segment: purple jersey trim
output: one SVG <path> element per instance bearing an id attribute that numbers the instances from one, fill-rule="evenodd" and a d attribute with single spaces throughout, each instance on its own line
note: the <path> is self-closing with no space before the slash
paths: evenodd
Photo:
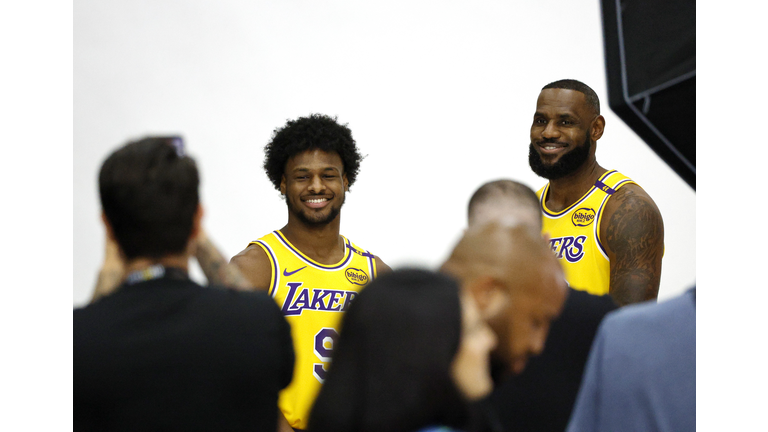
<path id="1" fill-rule="evenodd" d="M 623 185 L 627 183 L 635 183 L 630 179 L 625 179 L 616 184 L 612 190 L 612 192 L 606 196 L 601 205 L 599 209 L 597 214 L 594 228 L 595 234 L 596 243 L 604 256 L 610 261 L 607 252 L 600 239 L 599 232 L 599 227 L 601 226 L 601 222 L 602 212 L 610 196 Z"/>
<path id="2" fill-rule="evenodd" d="M 555 218 L 561 217 L 570 211 L 582 202 L 589 198 L 595 190 L 601 190 L 600 187 L 605 186 L 603 182 L 610 175 L 617 172 L 616 170 L 612 170 L 603 174 L 583 197 L 562 211 L 555 213 L 546 209 L 544 203 L 546 195 L 549 190 L 550 185 L 548 182 L 540 198 L 541 209 L 545 215 Z"/>
<path id="3" fill-rule="evenodd" d="M 364 250 L 361 251 L 354 248 L 349 240 L 345 238 L 347 247 L 351 249 L 353 252 L 357 252 L 358 253 L 362 256 L 364 257 L 373 258 L 373 255 L 368 252 Z"/>
<path id="4" fill-rule="evenodd" d="M 604 192 L 609 195 L 611 195 L 616 192 L 616 190 L 612 188 L 609 187 L 599 180 L 597 180 L 595 184 L 595 186 Z"/>
<path id="5" fill-rule="evenodd" d="M 273 268 L 272 267 L 272 271 L 274 276 L 274 283 L 270 288 L 268 294 L 274 299 L 276 294 L 280 273 L 279 275 L 279 264 L 276 257 L 270 247 L 264 242 L 260 240 L 253 241 L 260 245 L 270 256 Z"/>
<path id="6" fill-rule="evenodd" d="M 345 238 L 346 246 L 351 250 L 368 259 L 369 267 L 369 271 L 372 276 L 371 280 L 375 279 L 377 276 L 374 261 L 375 263 L 374 257 L 375 258 L 373 254 L 367 251 L 363 250 L 359 250 L 354 247 L 349 240 Z"/>
<path id="7" fill-rule="evenodd" d="M 345 237 L 345 258 L 337 265 L 331 265 L 329 266 L 314 262 L 304 255 L 290 244 L 282 235 L 278 230 L 272 232 L 286 248 L 293 252 L 295 256 L 309 265 L 315 268 L 323 270 L 337 270 L 346 266 L 351 259 L 352 255 L 351 250 L 346 247 L 350 243 Z"/>
<path id="8" fill-rule="evenodd" d="M 373 254 L 368 254 L 369 267 L 369 271 L 370 271 L 372 276 L 371 280 L 374 280 L 377 276 L 376 270 L 375 267 L 375 263 Z"/>

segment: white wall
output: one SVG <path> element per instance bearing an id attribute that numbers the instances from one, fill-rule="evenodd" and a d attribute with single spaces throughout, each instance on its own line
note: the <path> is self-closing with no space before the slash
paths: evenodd
<path id="1" fill-rule="evenodd" d="M 436 266 L 445 258 L 465 226 L 465 208 L 471 193 L 485 181 L 505 177 L 516 179 L 536 189 L 546 182 L 532 173 L 527 164 L 528 131 L 540 87 L 559 78 L 578 78 L 594 88 L 603 101 L 606 130 L 598 145 L 598 161 L 604 167 L 617 169 L 639 182 L 655 200 L 664 218 L 666 247 L 659 298 L 669 298 L 695 283 L 696 193 L 668 168 L 607 106 L 599 1 L 554 0 L 531 2 L 473 1 L 394 1 L 363 4 L 352 1 L 115 1 L 77 0 L 74 11 L 74 306 L 88 302 L 103 255 L 103 231 L 99 219 L 97 172 L 105 156 L 128 139 L 159 133 L 182 133 L 202 172 L 202 196 L 207 230 L 228 257 L 238 252 L 250 241 L 286 223 L 285 206 L 261 169 L 263 150 L 273 130 L 289 119 L 315 112 L 338 115 L 340 121 L 348 123 L 363 154 L 368 154 L 342 214 L 342 233 L 395 267 L 407 264 Z M 201 280 L 201 272 L 195 267 L 192 276 Z"/>

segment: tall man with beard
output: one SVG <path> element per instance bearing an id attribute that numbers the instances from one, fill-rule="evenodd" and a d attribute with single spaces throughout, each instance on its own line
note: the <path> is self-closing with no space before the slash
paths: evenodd
<path id="1" fill-rule="evenodd" d="M 529 164 L 536 174 L 549 180 L 548 184 L 537 192 L 543 213 L 543 232 L 550 236 L 550 246 L 562 263 L 567 280 L 572 287 L 596 294 L 610 293 L 620 305 L 657 298 L 660 280 L 663 249 L 663 222 L 660 212 L 651 197 L 635 182 L 614 170 L 608 170 L 598 165 L 595 157 L 596 143 L 602 136 L 606 121 L 600 114 L 599 98 L 588 85 L 575 80 L 565 79 L 545 85 L 539 95 L 530 133 Z"/>
<path id="2" fill-rule="evenodd" d="M 289 220 L 285 226 L 252 242 L 231 260 L 257 289 L 267 291 L 276 301 L 291 326 L 296 359 L 292 383 L 280 395 L 279 404 L 287 424 L 281 420 L 282 430 L 306 429 L 309 412 L 324 379 L 339 330 L 342 315 L 365 284 L 382 272 L 391 270 L 381 259 L 351 242 L 340 234 L 340 211 L 345 199 L 345 195 L 357 178 L 361 157 L 348 127 L 325 115 L 315 114 L 290 121 L 282 128 L 275 131 L 272 140 L 265 148 L 264 167 L 270 180 L 286 199 Z"/>

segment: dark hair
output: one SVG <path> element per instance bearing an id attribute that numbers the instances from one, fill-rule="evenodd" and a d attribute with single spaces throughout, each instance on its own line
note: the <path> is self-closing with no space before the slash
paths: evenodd
<path id="1" fill-rule="evenodd" d="M 99 176 L 99 190 L 103 212 L 112 227 L 118 244 L 128 260 L 140 257 L 156 258 L 183 252 L 187 245 L 193 226 L 193 218 L 199 202 L 198 190 L 199 182 L 198 170 L 193 159 L 182 155 L 179 137 L 148 137 L 125 145 L 111 154 L 102 165 Z"/>
<path id="2" fill-rule="evenodd" d="M 432 424 L 460 427 L 468 420 L 468 406 L 453 381 L 451 374 L 451 363 L 457 352 L 461 333 L 461 311 L 458 283 L 446 275 L 418 269 L 404 269 L 383 275 L 364 288 L 345 315 L 328 374 L 313 407 L 308 426 L 311 431 L 411 432 Z"/>
<path id="3" fill-rule="evenodd" d="M 592 88 L 580 81 L 572 79 L 562 79 L 548 84 L 541 89 L 562 89 L 579 91 L 584 94 L 587 103 L 598 116 L 600 113 L 600 104 L 598 96 Z"/>
<path id="4" fill-rule="evenodd" d="M 265 147 L 265 158 L 263 166 L 271 182 L 279 191 L 281 181 L 288 159 L 297 154 L 310 150 L 318 149 L 329 153 L 334 152 L 338 154 L 342 160 L 349 187 L 353 185 L 356 179 L 363 156 L 359 153 L 350 130 L 346 125 L 337 123 L 337 119 L 321 114 L 311 114 L 310 116 L 288 121 L 285 126 L 274 131 L 272 139 Z"/>
<path id="5" fill-rule="evenodd" d="M 507 179 L 502 179 L 491 181 L 484 184 L 476 190 L 470 199 L 468 206 L 468 216 L 471 215 L 475 207 L 493 196 L 500 194 L 513 199 L 521 205 L 527 207 L 536 212 L 540 212 L 539 204 L 539 200 L 534 191 L 527 186 L 519 182 Z"/>

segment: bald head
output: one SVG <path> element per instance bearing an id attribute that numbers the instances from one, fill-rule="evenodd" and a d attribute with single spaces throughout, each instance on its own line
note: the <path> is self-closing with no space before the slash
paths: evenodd
<path id="1" fill-rule="evenodd" d="M 468 210 L 468 227 L 477 226 L 496 221 L 504 225 L 524 224 L 541 231 L 541 213 L 537 196 L 529 187 L 521 183 L 506 178 L 485 183 L 477 189 L 469 201 Z"/>
<path id="2" fill-rule="evenodd" d="M 494 222 L 468 228 L 441 269 L 459 279 L 463 289 L 473 294 L 484 317 L 498 336 L 499 343 L 494 356 L 506 364 L 515 374 L 522 371 L 529 356 L 538 354 L 542 351 L 551 321 L 559 315 L 567 294 L 566 286 L 560 266 L 542 238 L 539 231 L 526 225 L 509 226 Z"/>

